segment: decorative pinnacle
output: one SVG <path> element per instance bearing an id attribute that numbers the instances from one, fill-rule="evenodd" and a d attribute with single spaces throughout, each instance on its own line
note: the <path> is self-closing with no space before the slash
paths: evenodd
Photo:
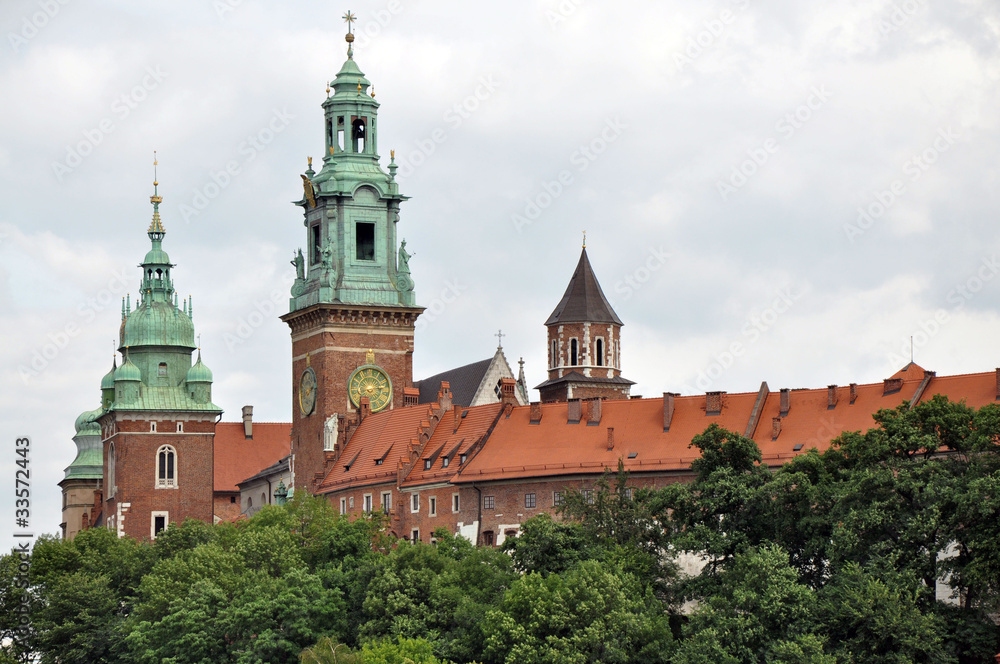
<path id="1" fill-rule="evenodd" d="M 586 246 L 586 232 L 584 229 L 583 234 L 583 241 L 582 246 L 585 250 Z"/>
<path id="2" fill-rule="evenodd" d="M 375 97 L 375 95 L 374 86 L 372 86 L 370 94 L 371 98 L 374 99 Z"/>
<path id="3" fill-rule="evenodd" d="M 154 193 L 150 198 L 154 210 L 151 224 L 147 232 L 163 234 L 165 230 L 161 222 L 158 207 L 162 201 L 162 197 L 158 195 L 158 186 L 157 169 L 158 161 L 156 151 L 154 151 Z"/>
<path id="4" fill-rule="evenodd" d="M 352 31 L 352 25 L 355 20 L 356 22 L 356 16 L 349 10 L 342 18 L 348 25 L 348 32 L 345 37 L 345 40 L 348 44 L 348 49 L 347 54 L 349 59 L 353 59 L 353 47 L 354 35 Z"/>

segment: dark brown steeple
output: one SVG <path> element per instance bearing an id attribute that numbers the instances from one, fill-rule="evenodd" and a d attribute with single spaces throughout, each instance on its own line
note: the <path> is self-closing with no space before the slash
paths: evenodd
<path id="1" fill-rule="evenodd" d="M 584 246 L 580 259 L 566 290 L 561 300 L 545 323 L 546 326 L 558 323 L 573 323 L 578 322 L 623 324 L 608 302 L 594 273 Z"/>

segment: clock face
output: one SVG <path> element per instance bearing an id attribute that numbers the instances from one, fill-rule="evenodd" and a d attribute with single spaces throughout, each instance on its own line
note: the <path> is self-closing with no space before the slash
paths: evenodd
<path id="1" fill-rule="evenodd" d="M 377 412 L 388 406 L 392 397 L 392 388 L 390 379 L 380 368 L 371 366 L 363 366 L 356 370 L 350 378 L 348 389 L 350 398 L 355 407 L 359 406 L 362 397 L 368 397 L 372 412 Z"/>
<path id="2" fill-rule="evenodd" d="M 307 367 L 300 377 L 299 390 L 298 398 L 300 407 L 302 414 L 307 416 L 311 414 L 315 407 L 317 383 L 315 372 L 311 367 Z"/>

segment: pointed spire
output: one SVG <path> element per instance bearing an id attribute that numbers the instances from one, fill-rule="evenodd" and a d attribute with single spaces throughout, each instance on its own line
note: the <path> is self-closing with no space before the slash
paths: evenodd
<path id="1" fill-rule="evenodd" d="M 158 161 L 156 155 L 156 151 L 154 151 L 154 193 L 150 198 L 154 210 L 151 224 L 148 230 L 151 239 L 156 240 L 162 239 L 165 230 L 160 219 L 158 206 L 162 201 L 162 197 L 158 195 L 158 188 L 157 169 Z"/>
<path id="2" fill-rule="evenodd" d="M 584 247 L 578 264 L 562 298 L 544 325 L 571 322 L 610 323 L 624 325 L 608 302 L 593 271 Z"/>

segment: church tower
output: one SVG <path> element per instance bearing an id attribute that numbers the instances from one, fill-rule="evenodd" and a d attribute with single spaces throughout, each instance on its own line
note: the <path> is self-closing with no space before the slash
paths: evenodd
<path id="1" fill-rule="evenodd" d="M 147 233 L 152 245 L 141 264 L 140 298 L 134 311 L 130 302 L 123 304 L 118 347 L 124 361 L 102 381 L 102 410 L 96 420 L 103 450 L 103 521 L 112 531 L 140 540 L 153 538 L 171 523 L 193 518 L 210 523 L 213 519 L 214 428 L 223 411 L 211 401 L 212 372 L 202 363 L 200 349 L 196 363 L 191 364 L 195 348 L 192 303 L 189 297 L 180 309 L 171 271 L 174 266 L 161 245 L 166 233 L 159 214 L 158 182 L 154 181 L 153 218 Z M 85 416 L 82 429 L 78 422 L 78 434 L 90 433 Z"/>
<path id="2" fill-rule="evenodd" d="M 609 304 L 592 269 L 584 244 L 579 261 L 563 297 L 545 323 L 548 330 L 548 380 L 537 386 L 542 402 L 558 402 L 573 399 L 605 398 L 610 399 L 627 399 L 633 382 L 622 377 L 620 366 L 620 343 L 622 322 Z"/>
<path id="3" fill-rule="evenodd" d="M 424 308 L 415 306 L 414 285 L 409 269 L 406 242 L 397 237 L 400 203 L 408 199 L 399 193 L 393 156 L 386 172 L 381 169 L 378 148 L 377 104 L 373 87 L 353 59 L 352 15 L 348 12 L 347 59 L 327 89 L 324 111 L 324 150 L 320 172 L 313 171 L 312 157 L 302 178 L 303 198 L 295 203 L 304 211 L 305 247 L 294 254 L 296 274 L 287 314 L 281 317 L 290 327 L 292 343 L 292 466 L 294 486 L 310 491 L 328 456 L 336 457 L 338 437 L 344 424 L 362 409 L 374 411 L 403 406 L 404 389 L 412 386 L 412 356 L 414 345 L 414 323 Z"/>

